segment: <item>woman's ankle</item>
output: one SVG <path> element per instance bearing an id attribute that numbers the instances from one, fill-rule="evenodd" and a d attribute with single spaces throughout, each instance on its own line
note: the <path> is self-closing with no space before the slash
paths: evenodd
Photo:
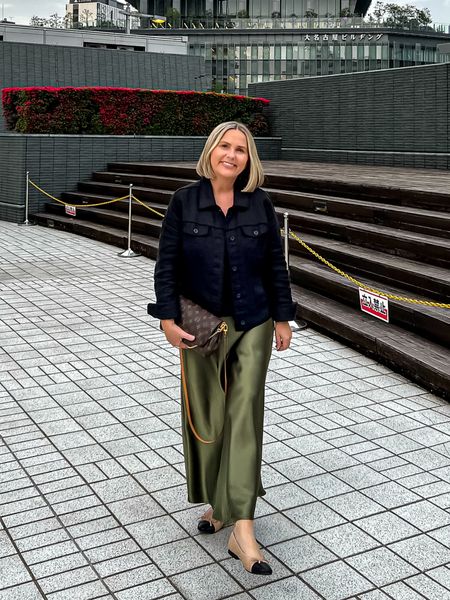
<path id="1" fill-rule="evenodd" d="M 234 529 L 238 532 L 242 533 L 243 534 L 250 534 L 254 536 L 254 531 L 253 520 L 247 519 L 241 519 L 234 522 Z"/>

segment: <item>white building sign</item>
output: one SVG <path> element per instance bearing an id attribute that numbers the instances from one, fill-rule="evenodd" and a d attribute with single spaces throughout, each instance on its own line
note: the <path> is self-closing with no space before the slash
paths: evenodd
<path id="1" fill-rule="evenodd" d="M 384 34 L 376 34 L 362 33 L 358 34 L 338 33 L 329 34 L 328 32 L 323 34 L 306 34 L 302 36 L 305 42 L 331 41 L 340 42 L 346 42 L 350 41 L 359 42 L 374 42 L 378 41 L 383 38 Z"/>

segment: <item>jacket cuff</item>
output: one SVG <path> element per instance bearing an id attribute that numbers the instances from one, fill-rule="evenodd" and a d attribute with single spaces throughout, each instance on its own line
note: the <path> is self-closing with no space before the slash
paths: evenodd
<path id="1" fill-rule="evenodd" d="M 179 311 L 178 306 L 167 304 L 162 305 L 158 303 L 149 303 L 147 306 L 147 313 L 152 316 L 160 320 L 171 319 L 177 320 L 179 316 Z"/>
<path id="2" fill-rule="evenodd" d="M 276 307 L 273 313 L 273 317 L 274 321 L 279 322 L 283 322 L 295 320 L 296 313 L 297 309 L 297 302 L 291 302 L 290 305 L 282 307 Z"/>

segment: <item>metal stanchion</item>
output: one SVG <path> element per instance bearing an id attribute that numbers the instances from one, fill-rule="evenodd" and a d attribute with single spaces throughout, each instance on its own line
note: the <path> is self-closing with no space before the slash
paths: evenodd
<path id="1" fill-rule="evenodd" d="M 289 272 L 290 265 L 289 264 L 289 213 L 285 211 L 284 215 L 284 251 L 286 264 Z M 307 323 L 302 320 L 298 321 L 289 321 L 290 325 L 293 332 L 299 331 L 307 328 Z"/>
<path id="2" fill-rule="evenodd" d="M 289 213 L 285 212 L 284 215 L 284 249 L 285 259 L 288 270 L 289 270 Z"/>
<path id="3" fill-rule="evenodd" d="M 121 257 L 128 258 L 139 256 L 139 254 L 132 251 L 131 248 L 131 238 L 132 216 L 132 208 L 133 194 L 132 192 L 133 184 L 129 184 L 129 211 L 128 234 L 128 249 L 123 252 L 117 254 Z"/>
<path id="4" fill-rule="evenodd" d="M 26 171 L 26 183 L 25 204 L 25 219 L 23 223 L 19 223 L 19 225 L 30 226 L 35 225 L 34 223 L 30 223 L 29 218 L 28 220 L 29 212 L 29 171 Z"/>

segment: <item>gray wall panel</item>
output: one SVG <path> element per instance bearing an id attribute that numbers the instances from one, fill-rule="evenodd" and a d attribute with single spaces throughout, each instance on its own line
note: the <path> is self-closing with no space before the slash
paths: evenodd
<path id="1" fill-rule="evenodd" d="M 272 134 L 282 137 L 282 155 L 284 160 L 312 160 L 426 167 L 431 168 L 448 168 L 450 156 L 450 63 L 359 73 L 250 84 L 249 95 L 266 97 L 272 102 L 268 111 L 272 121 Z"/>

